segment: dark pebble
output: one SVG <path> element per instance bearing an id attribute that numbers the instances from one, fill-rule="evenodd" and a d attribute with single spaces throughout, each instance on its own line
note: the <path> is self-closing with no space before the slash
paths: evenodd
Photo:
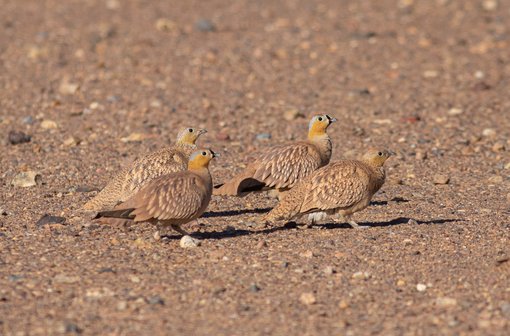
<path id="1" fill-rule="evenodd" d="M 163 299 L 159 296 L 152 296 L 147 299 L 147 303 L 155 305 L 154 304 L 164 305 L 165 303 Z"/>
<path id="2" fill-rule="evenodd" d="M 258 292 L 262 289 L 256 284 L 252 284 L 251 286 L 250 284 L 250 291 L 253 292 Z"/>
<path id="3" fill-rule="evenodd" d="M 96 187 L 94 187 L 83 185 L 84 186 L 79 186 L 76 188 L 76 192 L 81 192 L 85 193 L 95 191 L 99 191 L 100 189 Z"/>
<path id="4" fill-rule="evenodd" d="M 216 27 L 215 26 L 210 20 L 206 19 L 199 19 L 195 24 L 196 29 L 202 32 L 212 32 L 216 31 Z"/>
<path id="5" fill-rule="evenodd" d="M 11 130 L 8 135 L 8 140 L 10 144 L 15 145 L 30 142 L 31 140 L 31 136 L 24 133 L 20 131 L 17 131 Z"/>
<path id="6" fill-rule="evenodd" d="M 49 224 L 61 224 L 65 222 L 67 218 L 45 214 L 37 221 L 36 226 L 41 226 Z"/>
<path id="7" fill-rule="evenodd" d="M 73 323 L 67 323 L 65 329 L 66 333 L 68 333 L 81 334 L 83 331 L 80 327 Z"/>

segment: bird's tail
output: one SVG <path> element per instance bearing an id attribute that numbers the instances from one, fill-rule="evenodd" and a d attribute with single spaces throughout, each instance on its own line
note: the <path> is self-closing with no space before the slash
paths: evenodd
<path id="1" fill-rule="evenodd" d="M 239 174 L 226 183 L 214 186 L 213 195 L 236 196 L 244 196 L 250 192 L 262 191 L 265 187 L 264 183 L 253 178 L 254 170 L 247 168 Z"/>
<path id="2" fill-rule="evenodd" d="M 83 210 L 94 211 L 100 211 L 106 209 L 111 209 L 118 204 L 122 188 L 122 175 L 120 174 L 115 176 L 112 181 L 105 186 L 95 197 L 90 200 L 83 206 Z"/>

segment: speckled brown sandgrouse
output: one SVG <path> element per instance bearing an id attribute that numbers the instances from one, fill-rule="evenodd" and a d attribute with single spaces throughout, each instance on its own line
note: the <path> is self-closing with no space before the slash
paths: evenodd
<path id="1" fill-rule="evenodd" d="M 171 147 L 165 148 L 149 154 L 136 160 L 133 164 L 120 172 L 92 199 L 84 205 L 83 210 L 98 211 L 109 210 L 121 202 L 125 201 L 133 195 L 146 184 L 157 177 L 167 174 L 180 171 L 185 171 L 191 153 L 197 149 L 195 144 L 200 135 L 206 133 L 206 129 L 199 129 L 187 127 L 179 132 L 175 145 Z"/>
<path id="2" fill-rule="evenodd" d="M 324 114 L 314 116 L 309 123 L 309 128 L 307 140 L 273 147 L 258 155 L 254 162 L 250 164 L 240 173 L 229 181 L 221 185 L 215 186 L 214 195 L 221 195 L 244 196 L 250 192 L 275 189 L 282 193 L 292 188 L 301 179 L 307 176 L 317 169 L 329 163 L 332 152 L 332 144 L 330 138 L 327 133 L 327 127 L 337 119 Z"/>
<path id="3" fill-rule="evenodd" d="M 366 208 L 370 203 L 373 196 L 382 186 L 385 180 L 384 162 L 391 156 L 392 151 L 373 149 L 367 152 L 360 161 L 356 160 L 339 160 L 317 170 L 299 183 L 285 195 L 281 201 L 263 220 L 267 223 L 272 223 L 279 220 L 291 220 L 308 214 L 312 222 L 328 215 L 338 215 L 353 227 L 359 227 L 357 223 L 351 219 L 351 215 Z"/>
<path id="4" fill-rule="evenodd" d="M 96 218 L 126 218 L 131 219 L 135 222 L 149 222 L 161 227 L 169 226 L 183 235 L 189 235 L 180 226 L 197 219 L 204 213 L 210 201 L 212 193 L 212 178 L 209 171 L 209 162 L 218 155 L 209 149 L 201 149 L 192 154 L 188 163 L 188 169 L 185 171 L 172 173 L 161 176 L 151 181 L 126 201 L 116 206 L 113 210 L 100 212 Z M 159 232 L 154 236 L 159 236 Z"/>

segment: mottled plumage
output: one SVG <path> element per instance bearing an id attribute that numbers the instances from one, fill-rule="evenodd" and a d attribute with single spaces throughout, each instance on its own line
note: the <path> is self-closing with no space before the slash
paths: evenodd
<path id="1" fill-rule="evenodd" d="M 385 178 L 384 163 L 391 153 L 385 150 L 371 150 L 366 153 L 361 161 L 355 160 L 341 160 L 330 164 L 317 170 L 299 183 L 282 198 L 281 202 L 264 218 L 268 222 L 273 222 L 279 220 L 290 220 L 306 214 L 311 215 L 312 222 L 325 216 L 337 214 L 347 219 L 353 227 L 358 227 L 354 221 L 349 221 L 349 217 L 354 213 L 362 210 L 368 206 L 373 196 L 384 184 Z"/>
<path id="2" fill-rule="evenodd" d="M 212 190 L 212 179 L 208 167 L 210 160 L 217 155 L 210 150 L 205 149 L 194 152 L 190 158 L 187 171 L 173 173 L 161 176 L 149 182 L 128 200 L 116 206 L 113 210 L 100 212 L 96 218 L 122 218 L 131 219 L 135 222 L 150 222 L 159 226 L 170 226 L 180 233 L 187 235 L 179 226 L 199 218 L 205 211 L 211 198 Z"/>
<path id="3" fill-rule="evenodd" d="M 276 189 L 280 191 L 285 191 L 290 189 L 301 179 L 307 176 L 317 169 L 329 163 L 332 150 L 332 146 L 331 141 L 326 131 L 328 127 L 335 119 L 327 115 L 317 115 L 312 118 L 309 125 L 308 139 L 305 141 L 301 141 L 289 144 L 276 146 L 269 149 L 259 155 L 254 162 L 250 164 L 239 174 L 226 183 L 215 187 L 214 195 L 232 195 L 243 196 L 250 192 L 272 189 Z"/>
<path id="4" fill-rule="evenodd" d="M 125 201 L 149 182 L 158 177 L 163 175 L 186 170 L 189 157 L 196 149 L 195 143 L 199 136 L 207 131 L 201 129 L 185 128 L 178 135 L 176 145 L 156 151 L 136 160 L 133 164 L 116 175 L 113 178 L 94 198 L 84 205 L 84 209 L 98 211 L 111 209 L 119 203 Z"/>

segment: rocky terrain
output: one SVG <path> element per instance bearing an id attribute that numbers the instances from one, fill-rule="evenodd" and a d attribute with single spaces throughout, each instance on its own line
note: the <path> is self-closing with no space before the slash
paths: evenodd
<path id="1" fill-rule="evenodd" d="M 510 2 L 505 0 L 400 0 L 166 1 L 118 0 L 0 0 L 0 335 L 148 335 L 510 335 Z M 141 155 L 172 143 L 179 128 L 189 125 L 210 130 L 199 142 L 222 155 L 211 166 L 215 183 L 224 181 L 241 169 L 260 148 L 305 137 L 309 115 L 326 112 L 339 120 L 329 130 L 334 142 L 333 159 L 357 156 L 371 146 L 383 146 L 398 153 L 386 162 L 387 181 L 368 208 L 354 217 L 366 229 L 358 230 L 330 221 L 305 230 L 293 223 L 264 229 L 257 222 L 277 201 L 262 193 L 241 198 L 214 198 L 201 222 L 185 227 L 201 240 L 201 246 L 183 249 L 174 233 L 159 242 L 152 238 L 155 229 L 146 223 L 127 228 L 94 224 L 81 208 L 119 169 Z"/>

